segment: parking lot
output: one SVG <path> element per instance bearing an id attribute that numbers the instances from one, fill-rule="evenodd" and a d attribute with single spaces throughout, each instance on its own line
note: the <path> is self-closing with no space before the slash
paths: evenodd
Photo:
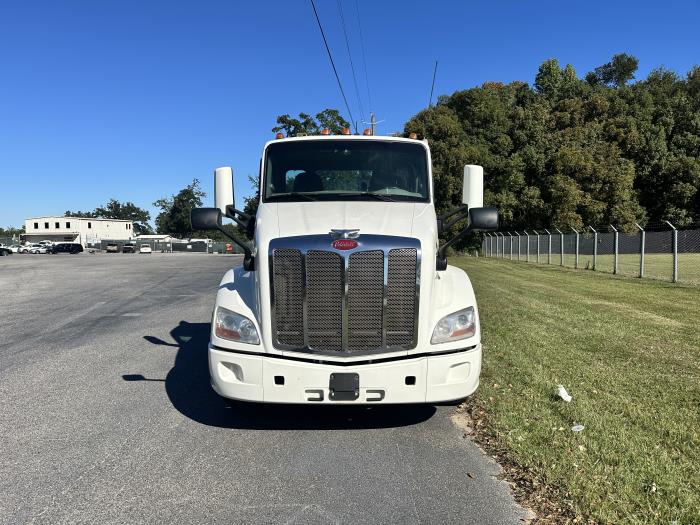
<path id="1" fill-rule="evenodd" d="M 178 522 L 346 523 L 399 522 L 519 523 L 525 512 L 515 504 L 496 464 L 476 447 L 453 422 L 454 406 L 370 407 L 297 407 L 248 405 L 222 400 L 209 387 L 206 348 L 214 294 L 224 270 L 240 261 L 238 257 L 190 254 L 94 255 L 84 254 L 73 256 L 13 256 L 0 259 L 0 472 L 0 523 L 45 522 Z"/>

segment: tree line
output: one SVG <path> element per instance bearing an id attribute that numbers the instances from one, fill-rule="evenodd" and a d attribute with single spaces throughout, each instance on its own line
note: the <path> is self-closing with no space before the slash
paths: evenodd
<path id="1" fill-rule="evenodd" d="M 405 134 L 413 132 L 429 140 L 432 153 L 436 201 L 439 211 L 459 205 L 461 194 L 461 171 L 464 164 L 482 164 L 485 169 L 485 204 L 499 207 L 507 228 L 575 227 L 613 224 L 632 231 L 636 222 L 642 225 L 667 220 L 679 226 L 686 226 L 700 219 L 700 68 L 696 66 L 683 78 L 664 68 L 655 69 L 644 79 L 632 83 L 639 63 L 633 55 L 621 54 L 580 78 L 571 65 L 561 66 L 556 59 L 546 60 L 539 68 L 532 85 L 518 81 L 509 83 L 487 82 L 481 86 L 440 97 L 437 104 L 418 113 L 405 124 Z"/>

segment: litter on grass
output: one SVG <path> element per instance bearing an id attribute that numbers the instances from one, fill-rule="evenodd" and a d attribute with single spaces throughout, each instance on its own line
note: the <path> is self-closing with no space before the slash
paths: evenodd
<path id="1" fill-rule="evenodd" d="M 578 424 L 575 425 L 571 427 L 571 429 L 574 432 L 580 432 L 584 430 L 584 425 Z"/>
<path id="2" fill-rule="evenodd" d="M 558 387 L 557 393 L 560 398 L 567 403 L 572 401 L 572 397 L 567 391 L 564 386 L 560 384 Z"/>

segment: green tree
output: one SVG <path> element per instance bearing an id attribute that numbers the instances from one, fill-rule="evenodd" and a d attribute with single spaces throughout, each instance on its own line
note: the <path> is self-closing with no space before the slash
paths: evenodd
<path id="1" fill-rule="evenodd" d="M 433 157 L 434 190 L 438 212 L 460 204 L 463 164 L 482 164 L 485 169 L 485 203 L 498 206 L 508 229 L 614 224 L 625 229 L 635 229 L 634 223 L 657 222 L 667 218 L 682 227 L 700 219 L 700 68 L 695 67 L 683 78 L 674 72 L 659 67 L 645 78 L 630 84 L 636 72 L 637 58 L 621 53 L 589 75 L 588 82 L 581 80 L 571 65 L 561 67 L 556 59 L 546 60 L 537 71 L 533 87 L 523 82 L 486 82 L 481 86 L 438 97 L 438 105 L 419 112 L 405 124 L 404 133 L 414 132 L 429 141 Z"/>
<path id="2" fill-rule="evenodd" d="M 156 219 L 156 229 L 159 234 L 169 234 L 177 237 L 186 238 L 191 237 L 196 233 L 191 224 L 190 215 L 192 208 L 201 207 L 206 193 L 202 191 L 199 179 L 194 179 L 192 183 L 187 186 L 171 197 L 161 198 L 152 204 L 161 210 Z"/>
<path id="3" fill-rule="evenodd" d="M 343 128 L 349 128 L 350 124 L 341 116 L 338 110 L 334 109 L 326 109 L 316 114 L 315 118 L 308 114 L 304 113 L 300 113 L 298 118 L 294 118 L 287 114 L 278 116 L 276 120 L 277 125 L 271 129 L 273 133 L 283 132 L 288 137 L 310 135 L 318 135 L 323 128 L 328 128 L 331 133 L 336 134 L 340 134 Z"/>
<path id="4" fill-rule="evenodd" d="M 131 202 L 122 203 L 115 199 L 110 199 L 106 205 L 96 207 L 92 212 L 74 211 L 67 210 L 63 215 L 67 217 L 92 218 L 101 218 L 125 220 L 131 220 L 134 225 L 134 230 L 137 235 L 154 233 L 150 223 L 150 213 Z"/>
<path id="5" fill-rule="evenodd" d="M 122 203 L 114 199 L 111 199 L 106 205 L 95 209 L 95 216 L 103 218 L 127 220 L 131 220 L 134 225 L 134 230 L 137 235 L 148 234 L 152 234 L 152 229 L 149 223 L 150 219 L 150 214 L 148 211 L 138 207 L 133 202 L 128 202 Z"/>
<path id="6" fill-rule="evenodd" d="M 596 68 L 594 71 L 587 74 L 586 79 L 590 84 L 595 85 L 600 84 L 612 87 L 621 87 L 634 78 L 638 65 L 638 59 L 628 54 L 622 53 L 613 56 L 612 61 Z"/>

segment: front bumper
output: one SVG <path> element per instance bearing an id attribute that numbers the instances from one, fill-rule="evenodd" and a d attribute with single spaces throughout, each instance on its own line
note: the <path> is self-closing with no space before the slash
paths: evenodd
<path id="1" fill-rule="evenodd" d="M 384 362 L 355 365 L 341 365 L 243 353 L 218 349 L 209 344 L 209 364 L 212 388 L 221 396 L 237 400 L 272 403 L 361 404 L 435 403 L 465 398 L 478 388 L 481 365 L 481 344 L 467 350 L 440 355 L 431 355 L 413 358 L 409 357 Z M 353 401 L 336 401 L 329 399 L 329 381 L 331 373 L 355 373 L 359 375 L 359 398 Z"/>

